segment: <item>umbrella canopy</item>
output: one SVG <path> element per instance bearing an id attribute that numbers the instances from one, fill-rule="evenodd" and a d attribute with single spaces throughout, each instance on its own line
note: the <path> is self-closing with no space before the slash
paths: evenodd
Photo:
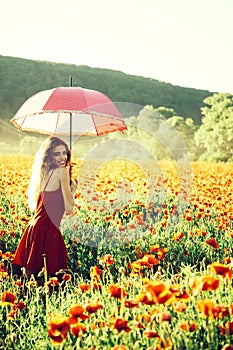
<path id="1" fill-rule="evenodd" d="M 19 130 L 35 132 L 52 135 L 70 135 L 70 148 L 72 143 L 72 135 L 82 135 L 95 136 L 107 134 L 108 132 L 121 131 L 127 129 L 124 121 L 120 113 L 112 101 L 105 95 L 98 91 L 86 89 L 79 87 L 58 87 L 53 89 L 42 91 L 34 95 L 27 100 L 17 112 L 11 121 Z"/>

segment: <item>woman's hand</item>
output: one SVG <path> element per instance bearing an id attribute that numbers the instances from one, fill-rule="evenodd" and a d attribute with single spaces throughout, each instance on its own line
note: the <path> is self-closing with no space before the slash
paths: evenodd
<path id="1" fill-rule="evenodd" d="M 78 186 L 78 181 L 79 180 L 75 179 L 71 181 L 73 182 L 72 183 L 70 187 L 71 188 L 71 192 L 74 193 L 76 190 Z"/>
<path id="2" fill-rule="evenodd" d="M 75 212 L 72 210 L 66 210 L 65 213 L 65 215 L 71 217 L 75 215 Z"/>

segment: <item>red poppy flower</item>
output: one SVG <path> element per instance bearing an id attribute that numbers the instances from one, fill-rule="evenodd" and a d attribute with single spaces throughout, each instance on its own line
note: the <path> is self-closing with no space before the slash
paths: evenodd
<path id="1" fill-rule="evenodd" d="M 90 273 L 90 277 L 94 279 L 98 280 L 101 274 L 103 274 L 103 270 L 101 270 L 98 266 L 94 266 L 94 268 L 93 266 Z"/>
<path id="2" fill-rule="evenodd" d="M 159 263 L 158 259 L 154 257 L 154 255 L 145 254 L 143 258 L 138 261 L 140 261 L 142 266 L 146 266 L 150 268 L 154 265 L 160 264 Z"/>
<path id="3" fill-rule="evenodd" d="M 17 309 L 11 309 L 9 313 L 6 315 L 6 319 L 8 320 L 12 320 L 15 321 L 17 317 Z"/>
<path id="4" fill-rule="evenodd" d="M 198 327 L 195 323 L 194 321 L 188 321 L 190 322 L 185 322 L 181 324 L 180 323 L 180 328 L 185 331 L 189 332 L 193 332 L 197 330 L 198 328 Z"/>
<path id="5" fill-rule="evenodd" d="M 139 303 L 140 302 L 146 305 L 154 305 L 155 303 L 152 297 L 145 292 L 141 292 L 138 297 L 137 299 Z"/>
<path id="6" fill-rule="evenodd" d="M 50 315 L 50 319 L 48 329 L 48 334 L 49 336 L 52 340 L 54 344 L 61 344 L 67 337 L 70 327 L 67 317 L 61 315 L 53 314 L 54 315 Z"/>
<path id="7" fill-rule="evenodd" d="M 84 320 L 90 317 L 84 314 L 85 310 L 86 312 L 85 308 L 80 305 L 75 305 L 71 307 L 70 308 L 68 312 L 69 316 L 69 322 L 72 324 L 74 324 L 78 322 L 78 318 Z"/>
<path id="8" fill-rule="evenodd" d="M 182 312 L 186 310 L 187 306 L 185 303 L 181 302 L 178 303 L 174 305 L 174 310 L 178 312 Z"/>
<path id="9" fill-rule="evenodd" d="M 150 282 L 145 286 L 145 292 L 143 292 L 139 295 L 139 299 L 138 300 L 144 303 L 149 304 L 158 304 L 156 303 L 163 304 L 169 304 L 176 300 L 175 296 L 173 294 L 169 289 L 169 286 L 163 282 L 162 282 L 158 280 Z"/>
<path id="10" fill-rule="evenodd" d="M 211 239 L 207 239 L 206 242 L 206 243 L 212 247 L 217 250 L 218 248 L 218 243 L 215 238 L 209 238 Z"/>
<path id="11" fill-rule="evenodd" d="M 102 285 L 100 283 L 94 282 L 93 284 L 93 288 L 97 290 L 101 290 L 102 289 Z"/>
<path id="12" fill-rule="evenodd" d="M 110 286 L 109 284 L 108 291 L 109 295 L 110 293 L 110 297 L 114 297 L 120 299 L 120 300 L 126 296 L 127 296 L 127 293 L 124 288 L 115 284 L 111 284 Z"/>
<path id="13" fill-rule="evenodd" d="M 154 331 L 145 331 L 143 332 L 144 336 L 146 336 L 148 338 L 158 338 L 159 336 L 158 332 Z"/>
<path id="14" fill-rule="evenodd" d="M 184 232 L 179 232 L 175 234 L 174 233 L 173 240 L 177 242 L 178 242 L 185 236 Z"/>
<path id="15" fill-rule="evenodd" d="M 164 322 L 165 321 L 170 322 L 172 318 L 172 315 L 169 313 L 162 313 L 161 316 L 161 321 Z"/>
<path id="16" fill-rule="evenodd" d="M 51 277 L 48 282 L 48 284 L 50 284 L 52 286 L 56 286 L 60 284 L 60 282 L 59 282 L 57 277 Z"/>
<path id="17" fill-rule="evenodd" d="M 128 223 L 127 227 L 130 229 L 136 229 L 137 227 L 133 222 L 129 222 L 131 223 Z"/>
<path id="18" fill-rule="evenodd" d="M 225 325 L 221 325 L 220 323 L 219 328 L 222 335 L 231 335 L 229 336 L 233 335 L 233 322 L 226 322 Z"/>
<path id="19" fill-rule="evenodd" d="M 233 345 L 227 344 L 225 344 L 222 348 L 221 350 L 233 350 Z"/>
<path id="20" fill-rule="evenodd" d="M 198 301 L 197 306 L 198 311 L 202 313 L 204 316 L 209 317 L 211 321 L 214 321 L 214 312 L 216 305 L 212 300 L 207 300 L 206 299 Z"/>
<path id="21" fill-rule="evenodd" d="M 190 281 L 191 288 L 197 292 L 208 291 L 212 291 L 218 289 L 220 284 L 220 280 L 217 278 L 211 275 L 206 275 L 198 277 L 197 277 Z"/>
<path id="22" fill-rule="evenodd" d="M 84 284 L 79 284 L 79 288 L 80 288 L 82 292 L 87 291 L 89 291 L 91 289 L 91 285 L 86 283 L 82 283 Z"/>
<path id="23" fill-rule="evenodd" d="M 150 246 L 150 252 L 158 253 L 157 254 L 157 256 L 159 260 L 164 260 L 165 256 L 165 255 L 168 251 L 168 248 L 166 248 L 162 249 L 159 244 L 154 245 Z"/>
<path id="24" fill-rule="evenodd" d="M 192 212 L 188 210 L 187 210 L 184 215 L 184 219 L 188 221 L 192 221 L 193 217 L 192 219 Z"/>
<path id="25" fill-rule="evenodd" d="M 177 299 L 181 301 L 183 300 L 186 301 L 189 299 L 189 294 L 187 292 L 185 287 L 182 287 L 178 284 L 174 284 L 169 287 L 169 289 L 173 294 L 176 298 Z"/>
<path id="26" fill-rule="evenodd" d="M 71 274 L 69 274 L 65 273 L 62 278 L 63 281 L 70 281 L 72 277 Z"/>
<path id="27" fill-rule="evenodd" d="M 131 330 L 129 326 L 128 325 L 128 321 L 123 319 L 124 318 L 113 318 L 112 323 L 113 328 L 119 331 L 120 332 L 124 330 L 124 331 L 128 333 Z"/>
<path id="28" fill-rule="evenodd" d="M 108 254 L 104 255 L 104 256 L 100 258 L 99 263 L 101 264 L 105 264 L 110 265 L 114 263 L 114 260 L 110 254 Z"/>
<path id="29" fill-rule="evenodd" d="M 100 308 L 103 308 L 103 306 L 97 302 L 98 303 L 92 303 L 88 304 L 85 308 L 86 310 L 89 314 L 97 312 Z"/>
<path id="30" fill-rule="evenodd" d="M 125 308 L 126 307 L 130 308 L 137 307 L 138 307 L 139 302 L 135 300 L 128 300 L 130 299 L 124 301 Z"/>
<path id="31" fill-rule="evenodd" d="M 224 305 L 216 305 L 214 309 L 214 316 L 221 319 L 222 318 L 231 316 L 230 315 L 230 308 Z"/>
<path id="32" fill-rule="evenodd" d="M 22 301 L 18 302 L 15 306 L 15 308 L 16 308 L 20 310 L 22 310 L 26 308 L 26 304 Z"/>
<path id="33" fill-rule="evenodd" d="M 80 323 L 74 323 L 76 324 L 72 324 L 70 327 L 72 334 L 76 337 L 81 337 L 83 334 L 84 333 L 86 332 L 86 326 L 84 324 Z"/>
<path id="34" fill-rule="evenodd" d="M 4 302 L 4 305 L 10 304 L 14 304 L 16 300 L 16 298 L 13 293 L 9 291 L 6 291 L 2 293 L 1 299 L 2 305 Z"/>
<path id="35" fill-rule="evenodd" d="M 211 264 L 210 265 L 210 271 L 217 274 L 222 275 L 224 278 L 227 277 L 231 279 L 232 277 L 232 271 L 228 265 L 227 267 L 227 265 L 216 262 L 215 262 Z"/>

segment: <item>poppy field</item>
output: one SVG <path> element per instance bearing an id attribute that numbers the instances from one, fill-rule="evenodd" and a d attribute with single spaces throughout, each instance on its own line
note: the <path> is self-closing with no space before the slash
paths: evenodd
<path id="1" fill-rule="evenodd" d="M 61 229 L 67 248 L 69 261 L 69 270 L 60 272 L 55 276 L 47 276 L 45 268 L 39 275 L 29 280 L 18 276 L 12 265 L 15 250 L 32 214 L 27 205 L 27 191 L 33 158 L 29 156 L 0 155 L 1 184 L 0 189 L 0 335 L 0 349 L 34 349 L 137 350 L 184 349 L 233 350 L 233 285 L 232 281 L 233 263 L 233 164 L 192 162 L 192 172 L 179 185 L 180 177 L 173 162 L 161 162 L 160 171 L 155 174 L 155 168 L 146 163 L 145 170 L 134 164 L 120 159 L 108 162 L 100 167 L 93 161 L 83 165 L 81 160 L 75 158 L 72 173 L 80 181 L 75 196 L 74 216 L 63 218 Z M 189 181 L 188 190 L 181 187 Z"/>

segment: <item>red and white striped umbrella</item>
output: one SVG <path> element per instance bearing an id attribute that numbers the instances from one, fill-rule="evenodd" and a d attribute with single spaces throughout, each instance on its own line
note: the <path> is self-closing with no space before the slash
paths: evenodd
<path id="1" fill-rule="evenodd" d="M 59 87 L 52 89 L 39 92 L 28 99 L 17 112 L 11 121 L 19 130 L 35 132 L 52 135 L 70 135 L 70 148 L 72 145 L 72 135 L 89 135 L 96 136 L 105 134 L 116 131 L 122 131 L 127 129 L 126 125 L 120 113 L 114 104 L 107 96 L 100 92 L 79 87 Z"/>

